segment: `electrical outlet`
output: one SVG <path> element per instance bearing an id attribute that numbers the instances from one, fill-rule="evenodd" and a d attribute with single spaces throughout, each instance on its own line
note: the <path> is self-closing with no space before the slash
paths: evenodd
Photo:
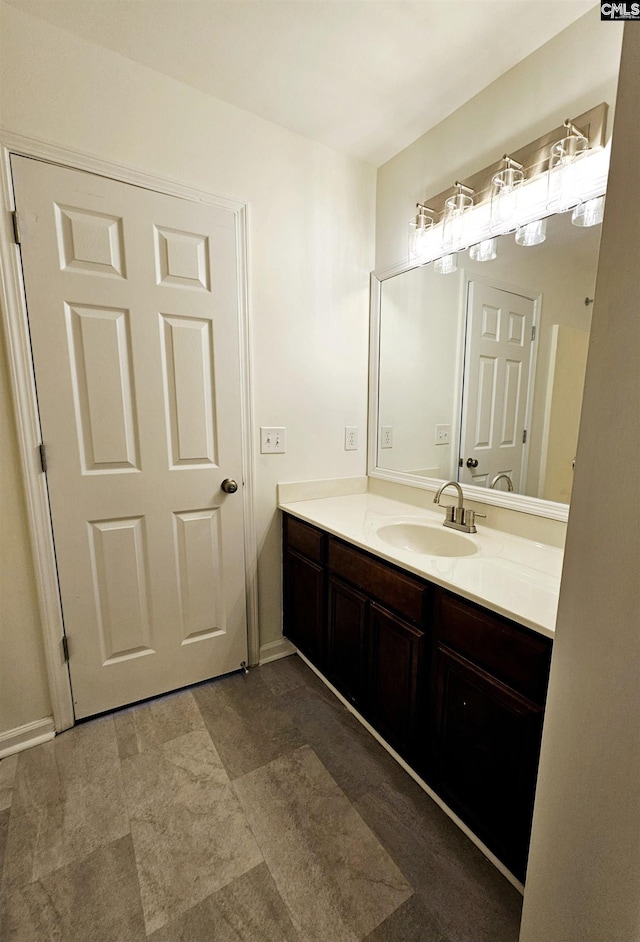
<path id="1" fill-rule="evenodd" d="M 380 447 L 383 448 L 393 448 L 393 426 L 381 426 Z"/>
<path id="2" fill-rule="evenodd" d="M 345 431 L 344 450 L 358 450 L 358 427 L 345 427 Z"/>
<path id="3" fill-rule="evenodd" d="M 435 445 L 450 444 L 451 427 L 450 425 L 435 425 Z"/>
<path id="4" fill-rule="evenodd" d="M 286 441 L 286 429 L 283 427 L 260 427 L 260 450 L 262 454 L 279 453 L 284 453 Z"/>

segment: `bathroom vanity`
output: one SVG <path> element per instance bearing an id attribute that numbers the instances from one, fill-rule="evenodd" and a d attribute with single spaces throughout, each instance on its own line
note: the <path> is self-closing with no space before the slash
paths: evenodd
<path id="1" fill-rule="evenodd" d="M 552 643 L 561 551 L 489 530 L 466 537 L 445 531 L 441 545 L 442 515 L 369 494 L 283 503 L 284 634 L 519 881 L 524 879 Z"/>

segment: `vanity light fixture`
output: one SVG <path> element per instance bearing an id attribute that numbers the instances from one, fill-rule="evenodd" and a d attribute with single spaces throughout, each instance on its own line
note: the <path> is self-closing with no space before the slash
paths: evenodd
<path id="1" fill-rule="evenodd" d="M 450 253 L 438 258 L 434 262 L 434 272 L 442 274 L 447 274 L 455 272 L 457 269 L 457 253 Z"/>
<path id="2" fill-rule="evenodd" d="M 497 258 L 497 238 L 490 238 L 482 241 L 471 246 L 469 250 L 469 255 L 472 260 L 481 262 L 493 260 Z"/>
<path id="3" fill-rule="evenodd" d="M 553 212 L 565 212 L 574 207 L 580 201 L 580 183 L 579 164 L 580 160 L 589 150 L 589 141 L 583 132 L 568 119 L 563 123 L 568 132 L 566 136 L 551 146 L 548 171 L 547 208 Z"/>
<path id="4" fill-rule="evenodd" d="M 580 227 L 591 227 L 602 223 L 604 215 L 604 208 L 605 196 L 601 196 L 579 203 L 573 210 L 571 221 L 573 225 Z"/>
<path id="5" fill-rule="evenodd" d="M 455 185 L 457 192 L 445 200 L 442 235 L 442 248 L 445 254 L 455 253 L 467 247 L 465 228 L 465 215 L 473 206 L 473 190 L 456 180 Z"/>
<path id="6" fill-rule="evenodd" d="M 434 211 L 424 204 L 417 202 L 416 207 L 418 211 L 414 220 L 409 223 L 409 261 L 421 265 L 426 264 L 430 259 L 430 251 L 433 247 L 434 235 L 433 229 L 434 225 Z"/>
<path id="7" fill-rule="evenodd" d="M 503 157 L 504 167 L 493 175 L 491 182 L 491 194 L 490 231 L 497 234 L 504 234 L 514 230 L 517 224 L 519 191 L 525 179 L 523 165 L 505 154 Z"/>
<path id="8" fill-rule="evenodd" d="M 544 242 L 546 238 L 546 219 L 540 219 L 516 228 L 515 239 L 517 244 L 525 246 L 532 246 L 540 244 Z"/>

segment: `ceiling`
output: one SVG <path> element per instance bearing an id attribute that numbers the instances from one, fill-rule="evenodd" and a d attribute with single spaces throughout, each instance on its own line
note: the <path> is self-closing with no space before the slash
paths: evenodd
<path id="1" fill-rule="evenodd" d="M 14 7 L 254 114 L 379 166 L 593 7 L 593 0 L 6 0 Z"/>

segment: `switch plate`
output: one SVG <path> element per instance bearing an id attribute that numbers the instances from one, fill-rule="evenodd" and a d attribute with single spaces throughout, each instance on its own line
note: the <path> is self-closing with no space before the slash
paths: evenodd
<path id="1" fill-rule="evenodd" d="M 260 427 L 260 450 L 262 454 L 281 453 L 285 453 L 286 437 L 286 428 L 282 427 Z"/>
<path id="2" fill-rule="evenodd" d="M 358 450 L 358 427 L 345 427 L 345 431 L 344 450 Z"/>
<path id="3" fill-rule="evenodd" d="M 381 426 L 380 447 L 383 448 L 393 448 L 393 426 Z"/>
<path id="4" fill-rule="evenodd" d="M 451 426 L 449 425 L 435 425 L 435 437 L 434 441 L 436 445 L 443 444 L 450 444 Z"/>

